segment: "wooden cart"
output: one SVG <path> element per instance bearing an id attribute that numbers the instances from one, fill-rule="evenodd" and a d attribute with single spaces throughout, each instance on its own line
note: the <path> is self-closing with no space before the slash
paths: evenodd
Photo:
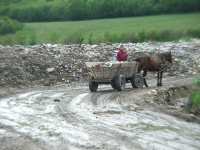
<path id="1" fill-rule="evenodd" d="M 88 71 L 89 83 L 89 88 L 91 92 L 93 92 L 97 91 L 99 83 L 100 84 L 111 84 L 112 87 L 117 90 L 120 91 L 124 89 L 127 82 L 131 82 L 133 88 L 139 88 L 143 87 L 144 83 L 144 79 L 141 74 L 138 74 L 138 63 L 136 62 L 86 62 L 86 66 Z"/>

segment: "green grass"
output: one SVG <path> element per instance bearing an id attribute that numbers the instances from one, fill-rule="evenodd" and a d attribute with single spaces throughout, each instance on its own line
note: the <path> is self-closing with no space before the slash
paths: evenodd
<path id="1" fill-rule="evenodd" d="M 174 40 L 182 38 L 193 37 L 200 37 L 200 13 L 194 13 L 190 14 L 164 15 L 153 16 L 124 18 L 95 20 L 85 21 L 78 21 L 56 22 L 30 23 L 25 23 L 24 29 L 15 35 L 7 36 L 12 38 L 15 40 L 21 34 L 25 37 L 23 43 L 29 44 L 29 41 L 31 41 L 31 37 L 34 37 L 34 43 L 45 43 L 49 42 L 54 43 L 79 43 L 83 38 L 83 42 L 89 43 L 108 42 L 126 42 L 130 41 L 133 42 L 151 40 L 163 41 Z M 0 37 L 0 44 L 6 38 Z"/>
<path id="2" fill-rule="evenodd" d="M 195 81 L 193 81 L 195 85 L 200 86 L 200 77 L 195 79 L 193 80 Z"/>
<path id="3" fill-rule="evenodd" d="M 199 90 L 195 90 L 195 92 L 194 90 L 190 96 L 188 103 L 189 104 L 188 107 L 189 105 L 188 110 L 191 112 L 196 112 L 194 113 L 199 112 L 200 112 L 200 91 Z M 200 87 L 200 78 L 198 77 L 199 78 L 195 78 L 193 83 L 198 86 Z"/>
<path id="4" fill-rule="evenodd" d="M 200 108 L 200 92 L 193 92 L 191 96 L 193 106 L 198 107 Z"/>

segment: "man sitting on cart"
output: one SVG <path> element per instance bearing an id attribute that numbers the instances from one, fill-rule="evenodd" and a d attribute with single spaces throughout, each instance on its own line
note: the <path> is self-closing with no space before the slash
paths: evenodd
<path id="1" fill-rule="evenodd" d="M 117 61 L 127 61 L 128 57 L 128 55 L 123 45 L 119 45 L 121 46 L 118 48 L 117 56 L 116 54 Z"/>

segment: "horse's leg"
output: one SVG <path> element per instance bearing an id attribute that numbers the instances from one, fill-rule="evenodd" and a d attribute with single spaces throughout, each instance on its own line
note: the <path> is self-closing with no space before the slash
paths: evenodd
<path id="1" fill-rule="evenodd" d="M 148 85 L 146 81 L 146 78 L 144 78 L 144 83 L 147 88 L 148 86 Z"/>
<path id="2" fill-rule="evenodd" d="M 144 83 L 147 88 L 148 86 L 145 76 L 146 78 L 147 72 L 145 69 L 143 72 Z"/>
<path id="3" fill-rule="evenodd" d="M 160 72 L 158 70 L 157 77 L 157 86 L 160 86 Z"/>
<path id="4" fill-rule="evenodd" d="M 162 80 L 163 72 L 161 70 L 160 75 L 160 86 L 162 86 Z"/>
<path id="5" fill-rule="evenodd" d="M 147 71 L 145 70 L 143 70 L 143 77 L 146 77 L 147 73 Z"/>
<path id="6" fill-rule="evenodd" d="M 147 88 L 148 86 L 145 76 L 146 77 L 147 74 L 147 70 L 146 70 L 142 69 L 142 66 L 139 66 L 138 69 L 137 73 L 139 73 L 143 70 L 143 73 L 142 76 L 143 74 L 144 84 Z"/>

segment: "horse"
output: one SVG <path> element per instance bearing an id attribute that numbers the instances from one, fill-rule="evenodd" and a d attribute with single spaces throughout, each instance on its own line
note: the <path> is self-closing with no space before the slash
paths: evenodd
<path id="1" fill-rule="evenodd" d="M 157 72 L 157 86 L 162 86 L 162 79 L 163 73 L 172 63 L 172 55 L 171 50 L 170 52 L 158 53 L 151 56 L 144 56 L 136 58 L 135 61 L 138 62 L 138 72 L 139 74 L 142 70 L 143 71 L 144 83 L 147 88 L 148 86 L 145 77 L 146 76 L 148 71 L 151 72 Z"/>

